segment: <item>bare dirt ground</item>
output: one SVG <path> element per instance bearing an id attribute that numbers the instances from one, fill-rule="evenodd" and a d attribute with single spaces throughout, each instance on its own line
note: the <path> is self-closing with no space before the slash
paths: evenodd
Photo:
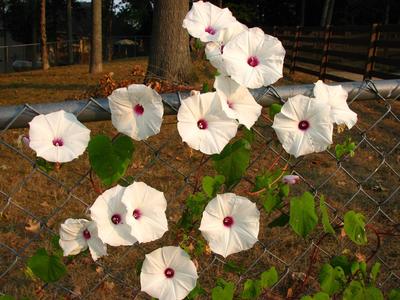
<path id="1" fill-rule="evenodd" d="M 51 235 L 58 232 L 59 226 L 67 217 L 87 217 L 87 209 L 97 197 L 88 176 L 89 164 L 87 154 L 46 176 L 31 165 L 35 158 L 34 152 L 19 142 L 20 135 L 29 133 L 27 129 L 11 130 L 0 134 L 0 140 L 16 148 L 20 154 L 0 142 L 0 241 L 7 247 L 0 247 L 0 292 L 20 298 L 39 299 L 69 299 L 73 298 L 102 299 L 151 299 L 141 292 L 137 269 L 146 254 L 162 246 L 178 244 L 182 237 L 176 225 L 184 209 L 184 201 L 192 191 L 197 177 L 215 174 L 210 161 L 200 168 L 201 154 L 190 150 L 181 140 L 176 128 L 176 116 L 166 116 L 159 135 L 150 138 L 144 143 L 135 142 L 136 148 L 133 161 L 126 174 L 164 192 L 168 202 L 167 215 L 170 229 L 161 240 L 130 247 L 108 247 L 109 255 L 95 264 L 87 254 L 65 259 L 69 274 L 57 284 L 45 285 L 26 274 L 26 260 L 40 247 L 51 249 Z M 351 106 L 359 115 L 358 127 L 334 137 L 334 142 L 341 142 L 349 135 L 358 145 L 355 156 L 339 163 L 327 152 L 291 161 L 291 168 L 305 179 L 292 191 L 295 195 L 312 188 L 326 196 L 333 222 L 338 224 L 345 211 L 352 209 L 364 213 L 370 223 L 381 230 L 387 230 L 400 222 L 400 151 L 399 146 L 400 124 L 390 113 L 370 129 L 388 110 L 388 103 L 395 115 L 400 116 L 400 101 L 375 101 L 353 102 Z M 247 271 L 240 275 L 224 270 L 223 259 L 207 253 L 195 259 L 200 275 L 199 282 L 209 293 L 218 277 L 237 282 L 239 292 L 246 278 L 253 278 L 274 265 L 282 279 L 274 290 L 285 299 L 289 288 L 297 285 L 309 266 L 312 243 L 321 236 L 321 227 L 305 239 L 296 236 L 288 227 L 271 229 L 266 225 L 279 215 L 262 212 L 259 242 L 250 250 L 230 256 L 224 261 L 234 262 Z M 0 75 L 0 104 L 32 103 L 84 98 L 94 91 L 103 75 L 91 76 L 87 74 L 87 66 L 57 67 L 45 73 L 40 71 Z M 327 238 L 319 245 L 321 249 L 311 273 L 310 287 L 303 292 L 312 292 L 318 288 L 317 277 L 319 266 L 333 255 L 349 252 L 364 258 L 374 254 L 372 261 L 383 262 L 380 282 L 384 291 L 400 286 L 400 238 L 383 236 L 376 254 L 377 237 L 371 232 L 367 246 L 357 247 L 346 238 Z M 282 149 L 272 140 L 275 138 L 266 108 L 255 128 L 259 134 L 252 146 L 252 163 L 245 178 L 235 189 L 235 193 L 246 196 L 251 189 L 255 176 L 270 166 Z M 112 72 L 117 81 L 131 76 L 132 68 L 138 64 L 145 67 L 146 59 L 119 61 L 105 65 L 105 73 Z M 92 130 L 92 136 L 98 133 L 114 136 L 117 132 L 109 121 L 85 124 Z M 315 77 L 298 75 L 283 79 L 279 84 L 307 83 L 316 82 Z M 213 74 L 213 70 L 201 64 L 195 67 L 202 73 Z M 192 85 L 199 85 L 210 78 L 199 78 Z M 278 165 L 282 167 L 285 163 L 281 158 Z M 257 197 L 249 197 L 256 202 Z"/>

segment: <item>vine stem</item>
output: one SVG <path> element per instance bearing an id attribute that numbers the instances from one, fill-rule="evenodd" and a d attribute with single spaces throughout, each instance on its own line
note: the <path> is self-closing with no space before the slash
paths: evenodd
<path id="1" fill-rule="evenodd" d="M 195 183 L 193 191 L 193 193 L 197 193 L 196 192 L 198 189 L 199 182 L 200 172 L 204 164 L 204 159 L 205 161 L 206 156 L 207 155 L 203 154 L 200 160 L 199 166 L 196 171 L 195 179 Z"/>
<path id="2" fill-rule="evenodd" d="M 98 194 L 99 194 L 99 195 L 103 193 L 103 191 L 100 186 L 97 185 L 93 177 L 93 170 L 91 167 L 90 170 L 89 175 L 90 181 L 94 191 Z"/>

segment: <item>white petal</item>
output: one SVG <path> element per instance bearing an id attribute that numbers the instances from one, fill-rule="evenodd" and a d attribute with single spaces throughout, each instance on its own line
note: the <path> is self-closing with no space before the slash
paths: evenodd
<path id="1" fill-rule="evenodd" d="M 198 38 L 203 42 L 216 41 L 220 38 L 220 31 L 225 28 L 227 28 L 236 22 L 236 19 L 233 17 L 231 12 L 226 8 L 222 9 L 216 6 L 209 2 L 198 1 L 193 3 L 192 9 L 188 12 L 183 21 L 183 27 L 186 28 L 191 36 Z M 206 30 L 207 28 L 212 29 L 212 32 Z"/>
<path id="2" fill-rule="evenodd" d="M 117 130 L 131 137 L 136 140 L 143 140 L 155 134 L 159 133 L 162 122 L 163 110 L 162 98 L 156 91 L 142 84 L 133 84 L 125 88 L 114 90 L 112 94 L 108 97 L 110 108 L 112 115 L 112 123 Z M 143 112 L 140 114 L 135 112 L 135 106 L 139 105 L 143 108 Z"/>
<path id="3" fill-rule="evenodd" d="M 87 249 L 87 243 L 82 234 L 83 230 L 87 227 L 90 222 L 84 219 L 74 219 L 68 218 L 60 227 L 60 235 L 59 244 L 63 251 L 65 256 L 71 255 L 75 255 Z"/>
<path id="4" fill-rule="evenodd" d="M 251 248 L 258 239 L 259 227 L 259 212 L 254 203 L 244 197 L 241 197 L 231 193 L 219 195 L 210 201 L 206 207 L 202 217 L 201 224 L 199 229 L 209 244 L 212 251 L 225 257 L 233 253 L 239 252 Z M 228 227 L 223 224 L 224 218 L 229 216 L 233 218 L 233 225 Z"/>
<path id="5" fill-rule="evenodd" d="M 228 77 L 220 75 L 215 78 L 214 86 L 221 99 L 221 104 L 224 111 L 229 117 L 234 118 L 239 120 L 239 123 L 245 125 L 249 129 L 253 126 L 261 114 L 262 106 L 257 103 L 247 88 L 238 84 L 233 80 Z"/>
<path id="6" fill-rule="evenodd" d="M 94 261 L 103 256 L 107 255 L 107 248 L 105 244 L 103 243 L 99 237 L 92 237 L 89 241 L 88 239 L 88 244 L 91 255 Z"/>
<path id="7" fill-rule="evenodd" d="M 169 246 L 157 249 L 149 254 L 147 254 L 143 263 L 140 279 L 141 283 L 141 290 L 149 294 L 150 296 L 158 298 L 161 300 L 169 299 L 173 300 L 178 299 L 184 299 L 195 286 L 198 277 L 196 268 L 187 253 L 178 247 Z M 176 274 L 171 278 L 167 278 L 164 274 L 165 268 L 172 268 Z"/>
<path id="8" fill-rule="evenodd" d="M 205 50 L 206 58 L 210 61 L 211 65 L 213 65 L 221 74 L 226 75 L 227 73 L 224 62 L 221 52 L 221 46 L 219 43 L 215 42 L 210 42 L 206 44 Z"/>
<path id="9" fill-rule="evenodd" d="M 214 91 L 214 93 L 197 94 L 182 100 L 177 116 L 178 122 L 178 131 L 183 141 L 187 143 L 189 146 L 206 154 L 211 154 L 220 153 L 229 141 L 236 135 L 237 129 L 237 123 L 226 115 L 222 109 L 218 95 Z M 200 129 L 198 126 L 198 120 L 204 120 L 207 125 L 207 129 Z"/>
<path id="10" fill-rule="evenodd" d="M 127 207 L 127 214 L 126 221 L 131 227 L 131 233 L 140 243 L 145 242 L 149 242 L 161 238 L 168 229 L 168 224 L 165 212 L 167 205 L 167 203 L 163 193 L 149 186 L 142 182 L 135 182 L 126 188 L 122 198 L 122 203 Z M 133 215 L 133 213 L 136 209 L 140 216 L 136 219 Z"/>
<path id="11" fill-rule="evenodd" d="M 97 198 L 95 202 L 90 209 L 91 213 L 91 217 L 97 224 L 99 237 L 103 242 L 112 246 L 131 245 L 137 241 L 131 234 L 131 228 L 126 222 L 126 215 L 127 211 L 125 206 L 122 204 L 121 199 L 125 188 L 118 185 L 107 190 Z M 121 223 L 115 224 L 111 221 L 112 217 L 118 215 Z"/>
<path id="12" fill-rule="evenodd" d="M 333 122 L 339 125 L 344 124 L 350 129 L 356 124 L 357 120 L 357 114 L 348 107 L 347 101 L 348 95 L 347 91 L 343 89 L 341 85 L 334 86 L 330 86 L 325 84 L 320 80 L 315 83 L 314 91 L 314 95 L 318 100 L 325 101 L 331 106 L 331 117 Z"/>
<path id="13" fill-rule="evenodd" d="M 283 63 L 285 51 L 280 41 L 272 36 L 266 35 L 260 28 L 252 28 L 242 32 L 226 44 L 222 55 L 227 73 L 238 83 L 249 88 L 258 88 L 264 85 L 272 84 L 282 77 Z M 249 57 L 256 57 L 259 64 L 253 67 L 248 64 Z"/>
<path id="14" fill-rule="evenodd" d="M 41 157 L 48 161 L 62 163 L 71 161 L 81 155 L 85 150 L 90 139 L 90 130 L 86 128 L 83 124 L 79 122 L 73 114 L 61 110 L 45 115 L 41 115 L 37 116 L 29 123 L 30 127 L 29 134 L 30 141 L 29 146 L 36 151 L 37 156 Z M 64 145 L 58 146 L 53 145 L 53 139 L 61 139 Z"/>

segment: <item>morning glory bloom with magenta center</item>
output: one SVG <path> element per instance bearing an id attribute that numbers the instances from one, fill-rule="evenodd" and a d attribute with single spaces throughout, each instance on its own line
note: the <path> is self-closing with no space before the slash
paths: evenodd
<path id="1" fill-rule="evenodd" d="M 231 254 L 250 249 L 258 240 L 260 214 L 255 204 L 248 199 L 231 193 L 227 193 L 218 195 L 208 203 L 204 211 L 199 230 L 208 242 L 212 251 L 225 257 Z"/>
<path id="2" fill-rule="evenodd" d="M 35 151 L 38 157 L 41 157 L 48 161 L 52 162 L 63 163 L 71 161 L 81 155 L 86 149 L 90 139 L 90 130 L 83 125 L 73 114 L 72 114 L 62 110 L 44 115 L 39 115 L 33 118 L 31 122 L 29 122 L 29 147 Z"/>
<path id="3" fill-rule="evenodd" d="M 146 255 L 142 267 L 140 276 L 141 290 L 153 297 L 163 300 L 179 300 L 183 299 L 195 288 L 198 276 L 197 273 L 197 269 L 187 253 L 179 247 L 168 246 L 157 249 Z"/>

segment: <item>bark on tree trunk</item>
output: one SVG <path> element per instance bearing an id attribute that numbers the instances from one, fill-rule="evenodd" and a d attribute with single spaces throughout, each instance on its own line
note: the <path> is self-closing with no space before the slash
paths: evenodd
<path id="1" fill-rule="evenodd" d="M 325 27 L 327 24 L 328 10 L 329 12 L 330 2 L 332 1 L 328 0 L 325 0 L 324 3 L 323 9 L 322 10 L 320 26 L 323 27 Z"/>
<path id="2" fill-rule="evenodd" d="M 38 48 L 36 44 L 37 42 L 38 44 L 38 26 L 39 22 L 38 17 L 38 0 L 34 0 L 31 2 L 32 16 L 32 44 L 34 44 L 32 47 L 32 57 L 31 57 L 33 69 L 37 66 L 38 58 Z"/>
<path id="3" fill-rule="evenodd" d="M 335 5 L 335 0 L 331 0 L 330 3 L 327 19 L 325 26 L 326 24 L 326 26 L 331 25 L 332 21 L 333 14 Z"/>
<path id="4" fill-rule="evenodd" d="M 109 4 L 107 18 L 107 61 L 112 61 L 113 49 L 112 30 L 113 11 L 114 5 L 114 0 L 109 0 Z"/>
<path id="5" fill-rule="evenodd" d="M 102 5 L 101 0 L 92 0 L 92 26 L 91 47 L 90 66 L 89 71 L 91 74 L 102 72 Z"/>
<path id="6" fill-rule="evenodd" d="M 306 0 L 302 0 L 301 5 L 301 13 L 300 26 L 304 26 L 305 25 L 305 21 L 306 5 Z"/>
<path id="7" fill-rule="evenodd" d="M 73 55 L 72 39 L 73 41 L 72 24 L 72 0 L 67 0 L 67 22 L 68 42 L 68 60 L 69 64 L 73 64 L 74 60 Z"/>
<path id="8" fill-rule="evenodd" d="M 48 53 L 47 46 L 46 24 L 46 0 L 41 0 L 41 14 L 40 19 L 41 39 L 41 51 L 42 65 L 42 69 L 45 70 L 49 69 Z"/>
<path id="9" fill-rule="evenodd" d="M 188 82 L 192 74 L 192 68 L 189 47 L 189 36 L 187 32 L 182 26 L 182 22 L 189 8 L 189 0 L 157 0 L 155 6 L 153 19 L 151 45 L 149 60 L 149 64 L 146 76 L 146 81 L 156 78 L 160 78 L 171 81 L 180 82 Z"/>

